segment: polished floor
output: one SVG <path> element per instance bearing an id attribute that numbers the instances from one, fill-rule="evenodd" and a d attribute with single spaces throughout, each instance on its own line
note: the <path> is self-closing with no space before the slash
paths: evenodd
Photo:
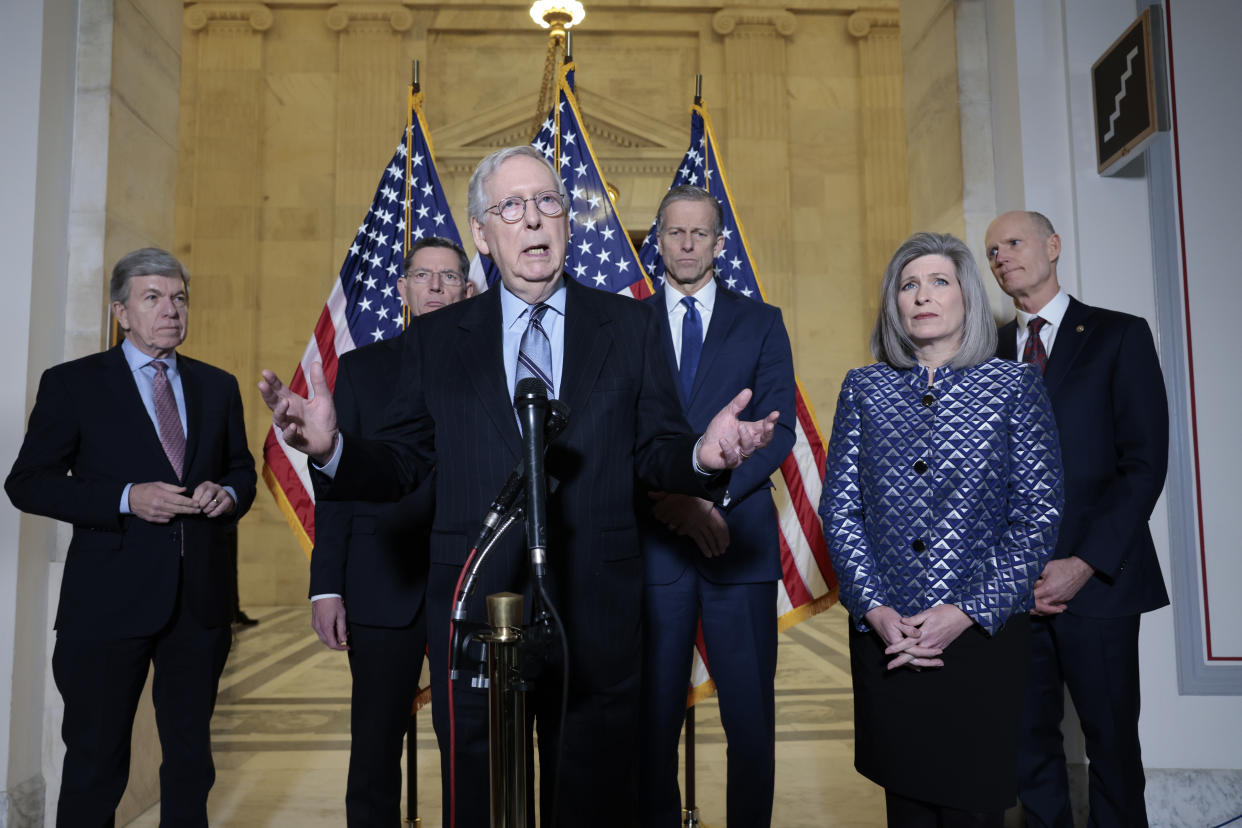
<path id="1" fill-rule="evenodd" d="M 238 631 L 222 682 L 212 729 L 217 778 L 209 803 L 212 826 L 315 828 L 344 825 L 343 802 L 349 743 L 349 674 L 344 654 L 325 649 L 310 630 L 307 607 L 246 609 L 262 623 Z M 852 764 L 854 741 L 845 613 L 836 607 L 781 634 L 776 692 L 777 716 L 777 784 L 773 823 L 780 828 L 868 827 L 884 825 L 882 791 L 854 771 Z M 701 703 L 697 717 L 697 803 L 704 828 L 724 826 L 724 740 L 714 699 Z M 419 732 L 417 754 L 421 825 L 427 828 L 440 826 L 439 768 L 429 718 Z M 158 826 L 158 805 L 129 824 L 143 828 Z"/>

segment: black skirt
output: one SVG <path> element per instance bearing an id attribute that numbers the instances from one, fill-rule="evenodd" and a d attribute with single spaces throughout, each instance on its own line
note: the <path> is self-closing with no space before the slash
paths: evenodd
<path id="1" fill-rule="evenodd" d="M 975 811 L 995 811 L 1011 807 L 1017 796 L 1017 755 L 1030 655 L 1030 617 L 1022 613 L 1010 619 L 1002 630 L 990 637 L 976 624 L 965 631 L 945 650 L 943 667 L 915 671 L 906 667 L 887 672 L 883 641 L 873 632 L 858 632 L 851 618 L 849 634 L 855 713 L 855 769 L 892 793 L 940 805 Z"/>

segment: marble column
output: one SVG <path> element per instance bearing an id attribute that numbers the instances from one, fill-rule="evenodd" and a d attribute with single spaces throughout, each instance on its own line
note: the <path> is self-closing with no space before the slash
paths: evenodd
<path id="1" fill-rule="evenodd" d="M 375 191 L 378 175 L 391 157 L 408 115 L 406 105 L 411 66 L 404 56 L 403 35 L 413 25 L 414 17 L 410 10 L 396 3 L 365 5 L 336 5 L 326 13 L 325 24 L 337 34 L 338 69 L 336 102 L 335 199 L 334 237 L 335 249 L 343 251 L 350 243 Z"/>
<path id="2" fill-rule="evenodd" d="M 191 298 L 193 311 L 187 348 L 212 356 L 213 363 L 241 377 L 253 377 L 257 372 L 253 364 L 259 317 L 258 297 L 263 167 L 262 141 L 266 87 L 263 72 L 264 34 L 273 24 L 273 12 L 263 3 L 202 3 L 186 8 L 183 19 L 191 37 L 195 37 L 193 112 L 189 121 L 194 138 L 190 198 L 180 200 L 190 208 L 189 237 L 193 245 L 184 252 L 192 277 Z"/>
<path id="3" fill-rule="evenodd" d="M 861 142 L 863 177 L 865 295 L 868 303 L 869 318 L 873 317 L 878 307 L 878 286 L 892 254 L 909 233 L 908 185 L 899 12 L 894 10 L 863 9 L 848 17 L 847 30 L 858 41 L 859 65 Z"/>
<path id="4" fill-rule="evenodd" d="M 731 192 L 742 221 L 767 302 L 789 309 L 796 299 L 792 268 L 791 239 L 790 176 L 797 173 L 790 166 L 790 123 L 786 45 L 798 26 L 794 14 L 781 9 L 725 8 L 713 15 L 712 27 L 724 40 L 723 116 L 717 151 L 730 179 Z M 785 321 L 793 337 L 793 315 L 787 312 Z M 748 160 L 746 164 L 730 163 L 732 158 Z"/>

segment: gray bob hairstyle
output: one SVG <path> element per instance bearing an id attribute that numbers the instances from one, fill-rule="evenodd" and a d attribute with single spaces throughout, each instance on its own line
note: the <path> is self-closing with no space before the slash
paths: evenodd
<path id="1" fill-rule="evenodd" d="M 956 369 L 967 368 L 981 363 L 994 356 L 997 343 L 997 330 L 978 268 L 967 246 L 959 239 L 949 234 L 921 232 L 911 236 L 900 245 L 886 269 L 881 286 L 880 307 L 870 342 L 871 352 L 876 359 L 897 368 L 913 368 L 916 364 L 916 348 L 902 325 L 897 300 L 902 271 L 910 262 L 927 255 L 945 256 L 953 265 L 963 295 L 964 319 L 961 345 L 948 364 Z"/>
<path id="2" fill-rule="evenodd" d="M 529 145 L 520 145 L 502 148 L 493 152 L 480 161 L 470 179 L 468 187 L 468 215 L 482 224 L 486 217 L 486 211 L 494 205 L 488 202 L 485 190 L 486 183 L 505 161 L 518 156 L 526 156 L 534 159 L 545 165 L 556 184 L 556 190 L 568 205 L 568 194 L 560 177 L 544 155 L 537 149 Z"/>

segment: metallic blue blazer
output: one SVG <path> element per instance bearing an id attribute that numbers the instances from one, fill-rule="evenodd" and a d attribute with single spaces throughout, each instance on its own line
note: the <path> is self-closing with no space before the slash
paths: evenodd
<path id="1" fill-rule="evenodd" d="M 830 556 L 840 583 L 840 599 L 861 631 L 868 629 L 863 616 L 877 606 L 890 606 L 906 617 L 941 603 L 955 604 L 991 635 L 1000 629 L 1011 615 L 1031 609 L 1034 583 L 1054 550 L 1064 502 L 1061 457 L 1053 412 L 1041 378 L 1029 365 L 993 359 L 967 369 L 939 368 L 929 389 L 927 368 L 896 369 L 882 362 L 847 372 L 835 414 L 820 507 Z"/>

